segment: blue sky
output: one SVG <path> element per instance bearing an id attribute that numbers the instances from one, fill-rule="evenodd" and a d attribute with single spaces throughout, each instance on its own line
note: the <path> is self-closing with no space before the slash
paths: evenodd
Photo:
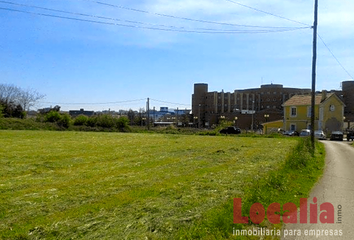
<path id="1" fill-rule="evenodd" d="M 47 96 L 36 107 L 45 107 L 58 104 L 65 110 L 84 108 L 90 110 L 103 110 L 134 109 L 145 108 L 146 98 L 152 98 L 151 107 L 167 106 L 171 108 L 182 108 L 189 107 L 194 83 L 209 83 L 209 91 L 232 91 L 236 89 L 252 88 L 269 83 L 280 83 L 287 87 L 311 88 L 312 36 L 312 29 L 308 28 L 294 31 L 263 33 L 250 33 L 249 30 L 259 30 L 259 28 L 239 27 L 183 20 L 178 18 L 162 17 L 161 14 L 207 21 L 258 26 L 287 27 L 306 27 L 305 25 L 290 21 L 257 11 L 226 0 L 180 0 L 172 1 L 164 0 L 126 1 L 103 0 L 98 2 L 116 5 L 114 7 L 87 0 L 7 0 L 12 3 L 42 7 L 109 18 L 121 19 L 121 22 L 94 17 L 79 16 L 5 3 L 0 1 L 0 7 L 9 9 L 97 21 L 145 27 L 165 28 L 171 26 L 190 31 L 206 31 L 201 29 L 214 29 L 219 32 L 225 30 L 247 30 L 249 33 L 236 33 L 222 34 L 158 31 L 149 29 L 127 27 L 86 22 L 28 14 L 0 9 L 0 82 L 11 84 L 25 88 L 32 88 Z M 346 0 L 337 1 L 329 0 L 321 0 L 319 4 L 319 33 L 336 57 L 350 74 L 354 75 L 354 14 L 354 1 Z M 309 25 L 313 24 L 313 1 L 305 0 L 234 0 L 236 2 Z M 340 82 L 351 79 L 319 39 L 318 46 L 317 90 L 340 89 Z M 139 100 L 132 102 L 122 102 L 128 100 Z M 136 9 L 146 12 L 132 11 Z"/>

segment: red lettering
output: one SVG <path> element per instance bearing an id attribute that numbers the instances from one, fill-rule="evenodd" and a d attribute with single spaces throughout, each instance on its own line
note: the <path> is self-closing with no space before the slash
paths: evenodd
<path id="1" fill-rule="evenodd" d="M 280 205 L 279 203 L 273 203 L 269 205 L 267 211 L 267 215 L 269 222 L 270 222 L 274 224 L 279 224 L 280 222 L 280 213 L 279 214 L 275 214 L 275 212 L 280 212 Z"/>
<path id="2" fill-rule="evenodd" d="M 317 223 L 317 198 L 315 197 L 314 196 L 313 201 L 316 204 L 310 204 L 310 223 Z"/>
<path id="3" fill-rule="evenodd" d="M 300 198 L 300 223 L 307 223 L 307 199 L 305 198 Z"/>
<path id="4" fill-rule="evenodd" d="M 259 223 L 263 222 L 265 215 L 265 211 L 263 205 L 260 203 L 255 203 L 251 206 L 250 213 L 250 218 L 252 222 L 256 224 L 261 224 Z"/>
<path id="5" fill-rule="evenodd" d="M 297 223 L 297 206 L 293 203 L 290 202 L 283 205 L 283 211 L 288 211 L 283 214 L 283 222 L 286 223 Z"/>
<path id="6" fill-rule="evenodd" d="M 334 208 L 332 204 L 328 202 L 327 202 L 320 205 L 320 212 L 321 210 L 320 217 L 320 222 L 323 223 L 334 223 Z M 322 212 L 322 211 L 326 211 L 327 212 Z"/>
<path id="7" fill-rule="evenodd" d="M 242 199 L 240 198 L 234 198 L 233 207 L 234 205 L 234 223 L 248 223 L 248 217 L 242 217 Z"/>

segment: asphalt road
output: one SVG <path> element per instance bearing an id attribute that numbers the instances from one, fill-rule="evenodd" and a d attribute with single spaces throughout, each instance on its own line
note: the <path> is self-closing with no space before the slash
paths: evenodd
<path id="1" fill-rule="evenodd" d="M 308 200 L 308 223 L 310 218 L 310 204 L 313 204 L 313 198 L 316 197 L 318 206 L 318 217 L 321 212 L 319 207 L 322 203 L 329 202 L 334 206 L 334 224 L 321 223 L 319 219 L 317 224 L 299 224 L 287 224 L 282 231 L 282 239 L 341 239 L 354 239 L 354 148 L 349 145 L 347 141 L 340 142 L 332 141 L 323 141 L 326 149 L 326 168 L 323 176 L 313 189 Z M 341 214 L 341 223 L 338 223 L 338 214 Z M 299 229 L 302 236 L 294 236 L 294 233 L 299 233 Z M 315 233 L 315 236 L 308 236 L 311 234 Z M 341 206 L 341 212 L 337 210 Z M 326 229 L 327 231 L 328 236 L 326 236 Z M 334 236 L 336 232 L 338 236 Z M 311 232 L 310 233 L 310 230 L 316 230 Z M 298 223 L 299 221 L 299 214 L 298 216 Z M 341 231 L 342 235 L 339 237 Z M 306 236 L 306 230 L 308 235 Z"/>

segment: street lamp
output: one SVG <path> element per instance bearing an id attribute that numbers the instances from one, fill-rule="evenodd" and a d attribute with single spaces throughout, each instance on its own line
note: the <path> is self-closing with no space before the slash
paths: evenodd
<path id="1" fill-rule="evenodd" d="M 267 123 L 269 116 L 269 115 L 270 114 L 264 114 L 264 116 L 266 120 Z"/>
<path id="2" fill-rule="evenodd" d="M 198 119 L 198 117 L 196 115 L 194 118 L 194 124 L 196 128 L 196 123 L 195 123 Z"/>
<path id="3" fill-rule="evenodd" d="M 238 123 L 237 125 L 238 117 L 235 117 L 235 125 L 237 128 Z"/>
<path id="4" fill-rule="evenodd" d="M 351 128 L 350 127 L 350 119 L 347 119 L 348 125 L 347 124 L 347 129 Z M 343 129 L 344 127 L 344 123 L 346 119 L 345 115 L 343 118 Z"/>
<path id="5" fill-rule="evenodd" d="M 252 132 L 254 129 L 254 125 L 253 127 L 254 123 L 254 99 L 252 102 L 252 127 L 251 125 Z"/>
<path id="6" fill-rule="evenodd" d="M 221 123 L 225 120 L 225 116 L 221 115 L 223 116 L 218 117 L 220 118 L 220 123 Z"/>
<path id="7" fill-rule="evenodd" d="M 264 114 L 264 116 L 266 120 L 266 123 L 268 121 L 269 115 L 270 114 Z M 265 134 L 267 134 L 267 126 L 265 126 Z"/>

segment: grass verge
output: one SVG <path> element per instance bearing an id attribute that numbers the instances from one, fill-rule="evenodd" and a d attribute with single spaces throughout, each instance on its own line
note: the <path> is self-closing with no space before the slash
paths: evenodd
<path id="1" fill-rule="evenodd" d="M 306 141 L 295 138 L 246 138 L 150 134 L 35 131 L 0 131 L 0 165 L 0 239 L 167 239 L 213 239 L 232 238 L 232 228 L 247 228 L 253 225 L 236 225 L 232 223 L 232 198 L 239 197 L 244 199 L 244 209 L 256 200 L 267 206 L 268 202 L 275 201 L 280 203 L 295 200 L 302 196 L 306 196 L 322 171 L 324 154 L 320 145 L 315 159 L 307 155 Z M 292 198 L 288 193 L 295 194 Z"/>
<path id="2" fill-rule="evenodd" d="M 252 204 L 257 203 L 261 203 L 266 210 L 270 203 L 278 202 L 282 207 L 284 203 L 293 202 L 299 207 L 299 199 L 308 197 L 311 190 L 314 185 L 322 175 L 325 164 L 325 151 L 324 146 L 321 142 L 316 142 L 316 149 L 314 157 L 310 151 L 310 138 L 297 138 L 299 142 L 289 155 L 287 155 L 285 162 L 274 169 L 263 174 L 256 172 L 252 177 L 248 177 L 247 184 L 245 184 L 243 193 L 233 197 L 242 198 L 242 216 L 249 216 L 249 211 Z M 247 224 L 233 224 L 233 202 L 230 198 L 224 205 L 216 207 L 207 211 L 203 219 L 195 222 L 189 226 L 180 230 L 176 236 L 182 239 L 259 239 L 259 236 L 240 236 L 234 235 L 235 230 L 267 228 L 281 232 L 282 224 L 271 224 L 266 218 L 261 224 L 257 225 L 251 223 Z M 274 239 L 275 234 L 271 236 L 263 236 L 263 239 Z"/>

